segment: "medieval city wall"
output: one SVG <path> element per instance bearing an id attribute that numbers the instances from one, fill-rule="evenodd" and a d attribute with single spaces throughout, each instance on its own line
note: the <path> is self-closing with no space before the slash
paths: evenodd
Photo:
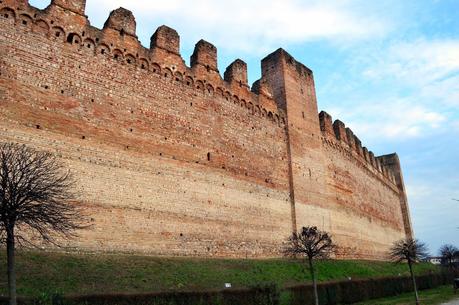
<path id="1" fill-rule="evenodd" d="M 85 250 L 136 252 L 167 255 L 266 257 L 279 255 L 282 241 L 297 227 L 314 224 L 331 232 L 340 246 L 340 257 L 382 258 L 391 242 L 410 233 L 409 217 L 401 179 L 397 179 L 397 165 L 390 156 L 382 161 L 363 149 L 349 129 L 340 138 L 341 126 L 323 113 L 318 117 L 312 72 L 305 77 L 296 75 L 281 53 L 264 60 L 262 78 L 250 88 L 247 82 L 247 66 L 239 59 L 227 68 L 223 80 L 217 66 L 217 50 L 213 45 L 202 40 L 197 43 L 191 58 L 191 68 L 185 65 L 179 51 L 180 38 L 174 30 L 162 25 L 152 36 L 150 48 L 141 46 L 135 35 L 135 18 L 124 8 L 113 11 L 102 30 L 92 27 L 84 15 L 84 1 L 55 0 L 45 11 L 33 8 L 24 0 L 2 0 L 0 6 L 0 141 L 13 141 L 56 152 L 76 175 L 82 196 L 81 201 L 93 221 L 93 228 L 80 232 L 80 237 L 67 245 Z M 296 104 L 304 95 L 308 100 L 304 109 Z"/>
<path id="2" fill-rule="evenodd" d="M 351 130 L 338 120 L 333 123 L 331 116 L 324 112 L 318 113 L 312 71 L 297 61 L 284 51 L 277 51 L 262 60 L 262 74 L 272 88 L 276 101 L 286 109 L 287 124 L 286 128 L 290 161 L 290 176 L 293 192 L 294 219 L 297 228 L 308 225 L 315 225 L 333 233 L 336 241 L 340 246 L 339 255 L 347 257 L 374 258 L 384 257 L 390 244 L 394 241 L 411 234 L 411 226 L 405 228 L 402 207 L 406 206 L 402 200 L 404 192 L 397 185 L 394 171 L 383 165 L 382 161 L 364 147 Z M 394 159 L 397 155 L 388 155 L 387 159 Z"/>
<path id="3" fill-rule="evenodd" d="M 341 249 L 342 252 L 354 253 L 356 248 L 362 247 L 366 249 L 365 253 L 356 252 L 365 257 L 377 257 L 387 251 L 388 246 L 394 241 L 411 235 L 411 226 L 405 228 L 402 208 L 405 204 L 402 200 L 403 194 L 396 185 L 396 179 L 393 173 L 383 166 L 379 159 L 374 157 L 373 153 L 368 151 L 366 147 L 362 147 L 360 141 L 349 128 L 343 130 L 344 124 L 339 121 L 335 121 L 332 132 L 331 118 L 322 111 L 321 116 L 322 135 L 321 137 L 327 170 L 326 179 L 327 186 L 326 191 L 326 202 L 334 202 L 330 218 L 336 221 L 329 221 L 329 229 L 336 232 L 341 232 L 340 237 L 342 244 L 349 246 Z M 385 156 L 392 159 L 395 155 Z M 342 216 L 332 216 L 338 213 Z"/>

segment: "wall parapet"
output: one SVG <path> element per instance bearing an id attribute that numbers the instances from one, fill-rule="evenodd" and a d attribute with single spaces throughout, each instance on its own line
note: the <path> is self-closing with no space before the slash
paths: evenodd
<path id="1" fill-rule="evenodd" d="M 200 92 L 205 91 L 209 94 L 215 94 L 220 95 L 228 101 L 244 106 L 250 112 L 267 118 L 280 125 L 285 125 L 285 113 L 273 98 L 271 87 L 262 79 L 256 81 L 250 89 L 247 83 L 247 64 L 238 58 L 226 68 L 224 80 L 219 74 L 217 64 L 217 49 L 211 43 L 201 40 L 196 44 L 195 49 L 191 57 L 191 67 L 186 66 L 180 54 L 180 37 L 175 30 L 164 25 L 160 26 L 151 37 L 150 49 L 143 47 L 136 36 L 136 21 L 131 11 L 123 8 L 119 8 L 111 12 L 102 30 L 92 27 L 84 14 L 86 1 L 53 0 L 47 8 L 41 10 L 29 5 L 28 1 L 22 0 L 4 0 L 0 5 L 1 16 L 8 16 L 13 20 L 13 26 L 29 26 L 32 31 L 46 36 L 50 39 L 59 40 L 86 52 L 95 55 L 100 54 L 113 59 L 118 63 L 129 65 L 149 73 L 154 73 L 192 87 Z M 359 138 L 339 120 L 332 121 L 332 117 L 323 110 L 319 115 L 321 131 L 327 138 L 331 138 L 353 152 L 355 157 L 365 162 L 389 181 L 396 184 L 394 173 L 379 160 L 373 153 L 363 146 Z M 62 11 L 53 9 L 54 6 L 72 12 L 85 19 L 85 22 L 76 22 Z M 158 56 L 162 52 L 166 52 L 169 56 Z"/>
<path id="2" fill-rule="evenodd" d="M 389 183 L 392 187 L 397 186 L 396 175 L 391 167 L 386 166 L 381 160 L 380 157 L 375 157 L 373 152 L 364 147 L 359 139 L 350 128 L 346 127 L 342 121 L 338 120 L 333 121 L 331 115 L 324 111 L 320 111 L 319 116 L 320 126 L 322 134 L 325 140 L 330 141 L 333 146 L 339 146 L 349 152 L 352 157 L 363 164 L 379 177 L 382 180 L 386 183 Z"/>
<path id="3" fill-rule="evenodd" d="M 173 29 L 164 25 L 160 26 L 151 37 L 150 49 L 143 47 L 136 35 L 136 23 L 132 12 L 123 8 L 119 8 L 111 12 L 102 30 L 91 26 L 84 12 L 85 0 L 74 1 L 60 0 L 53 1 L 47 8 L 41 10 L 32 6 L 26 0 L 4 0 L 0 5 L 0 16 L 12 20 L 11 26 L 26 27 L 33 32 L 75 47 L 78 51 L 85 52 L 89 55 L 101 55 L 114 60 L 119 64 L 128 65 L 148 73 L 153 73 L 194 88 L 198 92 L 205 91 L 209 94 L 218 94 L 228 101 L 244 106 L 250 113 L 264 117 L 281 126 L 285 124 L 285 113 L 269 95 L 257 93 L 248 86 L 246 78 L 247 70 L 246 64 L 241 60 L 236 60 L 227 69 L 228 75 L 225 80 L 219 74 L 217 64 L 217 48 L 204 40 L 197 42 L 191 61 L 191 67 L 187 67 L 179 52 L 180 44 L 180 38 L 177 32 Z M 72 12 L 75 16 L 67 14 L 66 11 Z"/>

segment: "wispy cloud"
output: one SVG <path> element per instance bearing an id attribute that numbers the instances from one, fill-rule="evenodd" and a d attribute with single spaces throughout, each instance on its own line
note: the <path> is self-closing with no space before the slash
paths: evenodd
<path id="1" fill-rule="evenodd" d="M 459 67 L 457 70 L 441 78 L 436 79 L 420 87 L 420 92 L 419 90 L 420 97 L 443 104 L 446 106 L 457 108 L 459 107 Z"/>
<path id="2" fill-rule="evenodd" d="M 453 131 L 454 130 L 456 130 L 454 131 L 459 132 L 459 121 L 456 121 L 452 122 Z"/>
<path id="3" fill-rule="evenodd" d="M 363 72 L 364 76 L 377 80 L 385 79 L 389 78 L 398 81 L 398 87 L 404 86 L 406 88 L 415 89 L 419 99 L 433 101 L 452 106 L 459 106 L 459 39 L 429 40 L 423 39 L 418 41 L 395 43 L 380 52 L 373 63 Z"/>
<path id="4" fill-rule="evenodd" d="M 362 138 L 371 139 L 403 140 L 411 138 L 424 137 L 446 130 L 451 127 L 455 112 L 459 106 L 459 40 L 450 39 L 440 40 L 429 40 L 423 39 L 410 42 L 389 42 L 385 46 L 377 48 L 373 47 L 359 48 L 357 55 L 347 62 L 349 73 L 353 78 L 335 80 L 326 86 L 338 92 L 342 90 L 342 96 L 356 95 L 354 99 L 339 105 L 335 103 L 331 111 L 353 128 Z M 347 111 L 352 104 L 352 112 Z M 363 79 L 365 86 L 361 85 Z"/>
<path id="5" fill-rule="evenodd" d="M 411 100 L 394 100 L 390 101 L 366 102 L 357 106 L 350 114 L 347 108 L 332 108 L 330 112 L 334 117 L 339 118 L 345 117 L 346 122 L 358 136 L 367 139 L 382 139 L 403 140 L 407 138 L 420 137 L 432 132 L 436 129 L 440 128 L 442 123 L 446 120 L 446 117 L 440 113 L 420 105 L 414 105 Z"/>
<path id="6" fill-rule="evenodd" d="M 411 200 L 415 200 L 415 201 L 424 199 L 424 198 L 432 196 L 434 192 L 432 188 L 432 185 L 428 184 L 422 184 L 418 183 L 418 184 L 413 183 L 411 184 L 406 184 L 406 188 L 408 197 Z"/>
<path id="7" fill-rule="evenodd" d="M 423 39 L 412 42 L 405 42 L 395 43 L 391 45 L 377 58 L 377 62 L 365 71 L 365 75 L 373 78 L 377 77 L 379 78 L 388 76 L 397 78 L 414 85 L 424 84 L 450 76 L 450 74 L 458 72 L 459 68 L 459 40 L 450 39 L 446 40 L 435 40 L 431 41 Z"/>
<path id="8" fill-rule="evenodd" d="M 198 35 L 214 43 L 220 47 L 231 49 L 235 51 L 252 52 L 262 54 L 285 43 L 299 43 L 319 39 L 342 40 L 350 40 L 374 37 L 385 32 L 389 26 L 387 21 L 374 15 L 369 7 L 363 6 L 361 1 L 330 1 L 326 2 L 314 0 L 304 1 L 293 0 L 279 1 L 271 0 L 267 1 L 247 0 L 222 1 L 198 0 L 191 2 L 176 0 L 163 1 L 157 0 L 151 1 L 103 0 L 101 1 L 88 1 L 88 14 L 98 25 L 102 24 L 102 19 L 107 17 L 109 11 L 121 6 L 133 11 L 140 25 L 144 28 L 149 28 L 145 23 L 152 22 L 166 23 L 179 30 L 179 34 L 196 39 Z"/>
<path id="9" fill-rule="evenodd" d="M 410 203 L 410 210 L 416 235 L 424 240 L 429 241 L 430 249 L 435 253 L 438 248 L 444 243 L 457 243 L 457 239 L 456 234 L 451 233 L 457 230 L 457 224 L 459 220 L 459 213 L 452 213 L 459 208 L 459 203 L 451 199 L 459 195 L 458 191 L 452 191 L 453 183 L 445 184 L 440 177 L 434 181 L 418 181 L 407 185 L 408 196 Z"/>

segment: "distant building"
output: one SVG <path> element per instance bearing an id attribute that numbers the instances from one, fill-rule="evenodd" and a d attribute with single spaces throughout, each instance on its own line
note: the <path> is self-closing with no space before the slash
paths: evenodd
<path id="1" fill-rule="evenodd" d="M 426 260 L 426 261 L 431 263 L 435 265 L 439 265 L 442 264 L 442 257 L 438 256 L 431 256 L 433 257 L 428 257 Z"/>
<path id="2" fill-rule="evenodd" d="M 448 261 L 442 257 L 440 256 L 432 256 L 428 257 L 423 261 L 428 262 L 429 262 L 435 265 L 439 265 L 446 266 L 448 265 Z M 455 266 L 459 266 L 459 258 L 455 258 L 452 260 L 452 264 Z"/>

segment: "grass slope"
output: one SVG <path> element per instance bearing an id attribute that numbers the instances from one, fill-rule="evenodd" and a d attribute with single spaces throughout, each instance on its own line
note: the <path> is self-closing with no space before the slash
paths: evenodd
<path id="1" fill-rule="evenodd" d="M 65 294 L 79 294 L 125 292 L 129 293 L 161 291 L 173 289 L 186 290 L 196 290 L 223 288 L 224 283 L 232 283 L 233 287 L 251 286 L 262 283 L 275 283 L 281 286 L 309 281 L 309 273 L 302 261 L 282 259 L 256 260 L 230 259 L 174 258 L 108 254 L 73 254 L 42 252 L 18 252 L 16 261 L 17 271 L 18 294 L 25 296 L 36 296 L 43 292 L 57 292 Z M 407 266 L 383 262 L 357 261 L 320 261 L 317 265 L 320 281 L 345 279 L 348 277 L 361 278 L 385 276 L 408 275 Z M 0 294 L 5 295 L 7 286 L 6 271 L 6 259 L 4 249 L 0 249 Z M 415 267 L 418 274 L 436 270 L 435 266 L 428 264 L 420 264 Z"/>

